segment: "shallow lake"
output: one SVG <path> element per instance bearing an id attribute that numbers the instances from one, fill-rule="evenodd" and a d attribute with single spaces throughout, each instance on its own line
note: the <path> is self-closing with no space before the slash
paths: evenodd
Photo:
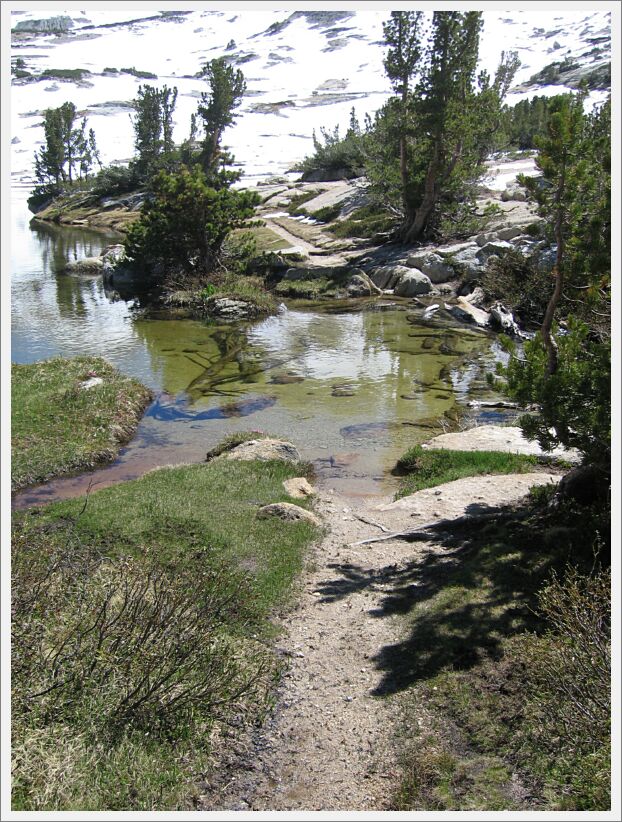
<path id="1" fill-rule="evenodd" d="M 126 301 L 105 290 L 100 276 L 78 276 L 61 273 L 66 260 L 96 255 L 118 237 L 84 229 L 31 224 L 23 191 L 14 192 L 12 215 L 12 362 L 25 363 L 54 356 L 100 355 L 153 389 L 155 396 L 134 437 L 111 466 L 74 478 L 64 478 L 22 493 L 13 502 L 18 506 L 70 496 L 136 476 L 160 465 L 203 461 L 206 451 L 230 433 L 247 429 L 268 432 L 295 442 L 305 459 L 314 462 L 320 484 L 354 494 L 383 493 L 395 487 L 395 480 L 388 472 L 406 448 L 448 428 L 471 397 L 491 396 L 484 377 L 502 354 L 492 338 L 461 327 L 422 321 L 421 310 L 403 301 L 373 300 L 321 305 L 282 305 L 279 314 L 251 324 L 228 325 L 148 314 L 134 301 Z"/>

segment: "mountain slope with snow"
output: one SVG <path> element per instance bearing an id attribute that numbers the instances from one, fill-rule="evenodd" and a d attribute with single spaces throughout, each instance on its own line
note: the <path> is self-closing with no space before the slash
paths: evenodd
<path id="1" fill-rule="evenodd" d="M 11 57 L 14 68 L 19 58 L 21 70 L 35 76 L 54 69 L 81 69 L 85 73 L 78 81 L 13 76 L 11 88 L 11 169 L 13 183 L 31 183 L 33 152 L 43 142 L 42 113 L 71 99 L 96 133 L 104 163 L 127 160 L 134 152 L 130 104 L 141 84 L 177 86 L 179 93 L 175 115 L 175 139 L 180 142 L 188 135 L 190 117 L 206 84 L 195 76 L 205 61 L 224 55 L 243 70 L 248 86 L 236 126 L 226 132 L 225 139 L 244 170 L 246 181 L 283 173 L 312 150 L 312 131 L 321 127 L 347 126 L 352 107 L 362 121 L 364 114 L 376 111 L 391 93 L 383 68 L 382 24 L 389 14 L 386 10 L 340 11 L 233 10 L 153 12 L 87 9 L 13 12 L 10 19 L 13 31 Z M 611 59 L 611 14 L 607 12 L 608 11 L 485 11 L 480 51 L 482 67 L 493 73 L 503 50 L 517 50 L 522 63 L 509 103 L 537 94 L 558 94 L 567 89 L 562 84 L 534 85 L 532 77 L 553 62 L 597 68 Z M 590 96 L 593 103 L 606 98 L 606 89 L 595 89 Z M 123 68 L 156 75 L 157 79 L 135 77 Z M 46 29 L 67 16 L 57 33 L 29 29 Z"/>

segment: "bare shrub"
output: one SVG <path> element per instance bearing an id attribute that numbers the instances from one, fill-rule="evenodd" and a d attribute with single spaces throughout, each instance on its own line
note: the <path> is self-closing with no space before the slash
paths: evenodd
<path id="1" fill-rule="evenodd" d="M 556 576 L 538 593 L 539 609 L 551 627 L 545 635 L 546 652 L 537 659 L 537 679 L 543 687 L 537 696 L 545 724 L 553 723 L 578 742 L 593 746 L 599 745 L 608 737 L 611 704 L 610 687 L 611 664 L 610 619 L 610 571 L 591 576 L 581 574 L 573 568 L 562 581 Z"/>
<path id="2" fill-rule="evenodd" d="M 26 551 L 13 562 L 13 703 L 15 715 L 23 714 L 40 723 L 76 721 L 94 724 L 116 736 L 132 727 L 172 736 L 185 733 L 192 723 L 227 719 L 244 695 L 260 690 L 271 667 L 263 646 L 244 636 L 243 628 L 253 620 L 252 600 L 241 579 L 206 555 L 198 554 L 181 569 L 125 557 L 110 561 L 76 543 L 34 563 L 37 552 Z"/>

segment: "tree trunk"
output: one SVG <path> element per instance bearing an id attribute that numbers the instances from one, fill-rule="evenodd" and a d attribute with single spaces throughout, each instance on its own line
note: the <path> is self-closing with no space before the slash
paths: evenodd
<path id="1" fill-rule="evenodd" d="M 554 230 L 557 247 L 556 256 L 556 261 L 553 271 L 555 282 L 554 288 L 546 309 L 541 328 L 541 332 L 547 355 L 547 363 L 546 376 L 551 376 L 556 372 L 558 363 L 558 356 L 557 346 L 552 334 L 552 326 L 556 308 L 561 300 L 564 280 L 563 275 L 563 260 L 565 246 L 563 232 L 563 198 L 565 187 L 565 156 L 560 173 L 560 177 L 555 197 L 556 213 Z"/>
<path id="2" fill-rule="evenodd" d="M 416 242 L 423 233 L 436 203 L 437 195 L 437 189 L 436 184 L 438 176 L 437 150 L 429 164 L 426 176 L 424 188 L 424 194 L 421 203 L 417 208 L 412 216 L 406 214 L 404 225 L 402 231 L 402 241 L 407 244 Z"/>

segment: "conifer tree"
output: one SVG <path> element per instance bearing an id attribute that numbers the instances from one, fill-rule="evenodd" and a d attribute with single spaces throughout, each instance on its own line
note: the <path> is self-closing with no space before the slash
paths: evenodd
<path id="1" fill-rule="evenodd" d="M 147 85 L 140 85 L 136 99 L 133 102 L 135 114 L 132 120 L 135 136 L 135 149 L 138 156 L 135 163 L 139 176 L 146 179 L 156 172 L 170 156 L 174 148 L 172 136 L 173 120 L 172 120 L 177 98 L 177 89 L 165 86 L 161 89 Z"/>
<path id="2" fill-rule="evenodd" d="M 480 31 L 482 27 L 482 12 L 452 12 L 433 13 L 429 35 L 425 37 L 420 12 L 393 12 L 384 29 L 388 49 L 385 61 L 385 69 L 396 93 L 376 118 L 374 126 L 376 155 L 369 164 L 372 183 L 393 199 L 396 175 L 391 166 L 393 161 L 399 166 L 401 226 L 400 235 L 403 242 L 412 243 L 437 230 L 442 216 L 451 218 L 451 212 L 458 202 L 468 203 L 472 193 L 469 188 L 482 173 L 484 159 L 492 146 L 502 102 L 519 64 L 514 52 L 503 56 L 493 82 L 483 73 L 476 79 Z M 467 205 L 461 205 L 462 212 L 468 212 Z"/>
<path id="3" fill-rule="evenodd" d="M 228 64 L 225 58 L 216 58 L 203 65 L 201 76 L 208 82 L 209 90 L 203 93 L 198 108 L 198 113 L 202 120 L 204 136 L 200 160 L 203 168 L 208 177 L 214 175 L 217 171 L 219 163 L 227 162 L 231 158 L 222 155 L 221 142 L 224 130 L 234 122 L 236 117 L 234 111 L 240 104 L 246 88 L 246 84 L 243 73 Z"/>

